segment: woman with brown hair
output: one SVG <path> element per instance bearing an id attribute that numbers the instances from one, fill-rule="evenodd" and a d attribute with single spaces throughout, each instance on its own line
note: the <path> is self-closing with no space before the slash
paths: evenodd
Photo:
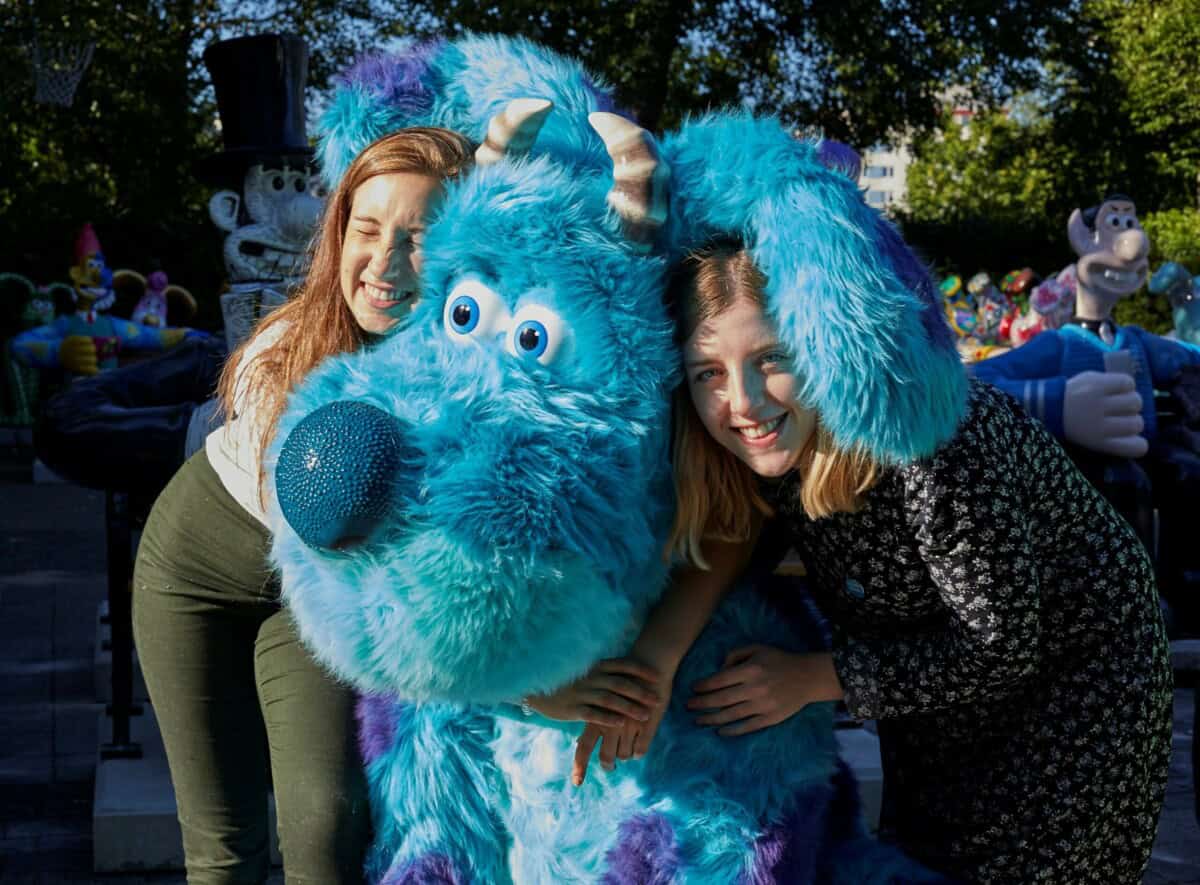
<path id="1" fill-rule="evenodd" d="M 263 882 L 269 872 L 267 794 L 273 784 L 287 882 L 360 882 L 370 826 L 365 780 L 355 744 L 354 693 L 321 669 L 302 645 L 289 614 L 280 604 L 278 579 L 267 563 L 269 537 L 263 512 L 262 460 L 290 391 L 327 356 L 359 349 L 403 322 L 417 300 L 424 224 L 439 199 L 444 181 L 462 173 L 473 162 L 470 143 L 452 131 L 412 127 L 381 138 L 362 151 L 330 194 L 304 281 L 291 300 L 266 319 L 228 361 L 219 388 L 227 421 L 176 475 L 155 504 L 140 543 L 134 577 L 134 630 L 141 663 L 165 744 L 175 789 L 190 883 Z"/>
<path id="2" fill-rule="evenodd" d="M 1005 394 L 973 381 L 957 431 L 930 454 L 891 464 L 876 459 L 868 442 L 840 447 L 826 425 L 838 417 L 810 404 L 797 351 L 781 342 L 780 298 L 747 249 L 729 245 L 703 251 L 688 262 L 675 293 L 686 376 L 678 401 L 674 464 L 679 509 L 670 548 L 696 569 L 713 541 L 750 547 L 762 522 L 802 556 L 813 596 L 834 629 L 832 651 L 797 654 L 762 645 L 731 650 L 721 670 L 689 687 L 697 722 L 731 738 L 778 724 L 812 702 L 843 700 L 856 718 L 877 719 L 891 811 L 883 825 L 907 852 L 940 872 L 968 882 L 1137 882 L 1150 855 L 1165 785 L 1171 730 L 1170 669 L 1152 575 L 1141 545 L 1042 427 Z M 694 635 L 666 642 L 655 665 L 670 675 Z M 832 351 L 823 357 L 834 370 L 845 355 Z M 656 637 L 643 632 L 638 646 L 655 648 Z M 645 730 L 645 724 L 629 721 L 625 731 Z M 710 611 L 710 589 L 698 597 Z"/>

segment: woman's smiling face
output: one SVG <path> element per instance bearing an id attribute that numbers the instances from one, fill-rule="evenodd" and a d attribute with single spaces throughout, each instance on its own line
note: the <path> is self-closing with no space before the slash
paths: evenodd
<path id="1" fill-rule="evenodd" d="M 745 296 L 739 296 L 727 309 L 701 322 L 684 344 L 684 358 L 690 394 L 700 420 L 712 438 L 743 461 L 754 473 L 766 477 L 779 477 L 792 468 L 816 428 L 816 413 L 798 403 L 799 381 L 793 372 L 790 358 L 761 307 Z"/>
<path id="2" fill-rule="evenodd" d="M 340 260 L 340 277 L 342 293 L 359 326 L 366 332 L 380 334 L 387 332 L 412 310 L 417 301 L 422 260 L 422 246 L 426 217 L 441 193 L 441 183 L 436 177 L 415 173 L 385 173 L 368 178 L 354 192 Z"/>

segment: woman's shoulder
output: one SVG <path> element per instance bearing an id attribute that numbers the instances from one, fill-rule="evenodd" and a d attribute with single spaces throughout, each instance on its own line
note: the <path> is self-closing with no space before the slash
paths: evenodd
<path id="1" fill-rule="evenodd" d="M 971 378 L 967 409 L 954 435 L 929 457 L 910 462 L 898 470 L 909 485 L 932 476 L 952 473 L 965 478 L 966 474 L 977 475 L 981 472 L 994 476 L 994 471 L 983 468 L 1008 466 L 1019 458 L 1032 433 L 1037 433 L 1034 420 L 1027 415 L 1017 401 L 988 382 Z"/>

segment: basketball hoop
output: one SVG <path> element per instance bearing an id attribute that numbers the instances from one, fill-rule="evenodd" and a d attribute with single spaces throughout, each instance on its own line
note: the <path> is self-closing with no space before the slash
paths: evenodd
<path id="1" fill-rule="evenodd" d="M 35 103 L 50 104 L 67 107 L 72 104 L 75 92 L 87 67 L 90 63 L 95 46 L 94 42 L 45 44 L 35 36 L 32 45 L 32 58 L 35 80 Z"/>

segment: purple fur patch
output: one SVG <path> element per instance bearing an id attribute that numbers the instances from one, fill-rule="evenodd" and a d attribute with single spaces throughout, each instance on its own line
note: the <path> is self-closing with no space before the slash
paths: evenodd
<path id="1" fill-rule="evenodd" d="M 753 867 L 742 879 L 742 885 L 772 885 L 815 881 L 820 852 L 827 837 L 826 821 L 833 792 L 831 785 L 821 785 L 796 794 L 793 807 L 783 821 L 769 825 L 756 842 Z"/>
<path id="2" fill-rule="evenodd" d="M 430 40 L 416 44 L 401 54 L 372 53 L 359 58 L 352 66 L 337 78 L 338 85 L 350 87 L 357 86 L 364 88 L 387 103 L 409 113 L 422 113 L 430 108 L 434 96 L 424 82 L 433 57 L 441 48 L 444 41 Z"/>
<path id="3" fill-rule="evenodd" d="M 590 77 L 585 77 L 582 84 L 592 99 L 597 111 L 617 113 L 627 118 L 632 119 L 626 110 L 616 108 L 612 95 L 607 91 L 599 89 Z"/>
<path id="4" fill-rule="evenodd" d="M 877 227 L 881 246 L 901 281 L 921 300 L 921 323 L 932 346 L 936 349 L 955 352 L 955 337 L 948 324 L 939 293 L 930 275 L 892 225 L 881 219 Z"/>
<path id="5" fill-rule="evenodd" d="M 369 765 L 386 752 L 394 743 L 398 702 L 391 696 L 380 694 L 365 694 L 360 696 L 355 709 L 358 726 L 358 741 L 360 753 L 364 763 Z"/>
<path id="6" fill-rule="evenodd" d="M 678 850 L 672 828 L 664 815 L 650 813 L 636 816 L 621 824 L 616 845 L 607 854 L 609 869 L 602 881 L 606 885 L 670 885 L 675 879 L 679 866 Z"/>
<path id="7" fill-rule="evenodd" d="M 465 881 L 450 858 L 440 854 L 431 854 L 408 862 L 389 871 L 378 885 L 459 885 Z"/>
<path id="8" fill-rule="evenodd" d="M 861 156 L 852 148 L 841 142 L 822 138 L 818 148 L 818 159 L 826 167 L 843 174 L 852 181 L 857 182 L 861 173 L 862 163 Z"/>

